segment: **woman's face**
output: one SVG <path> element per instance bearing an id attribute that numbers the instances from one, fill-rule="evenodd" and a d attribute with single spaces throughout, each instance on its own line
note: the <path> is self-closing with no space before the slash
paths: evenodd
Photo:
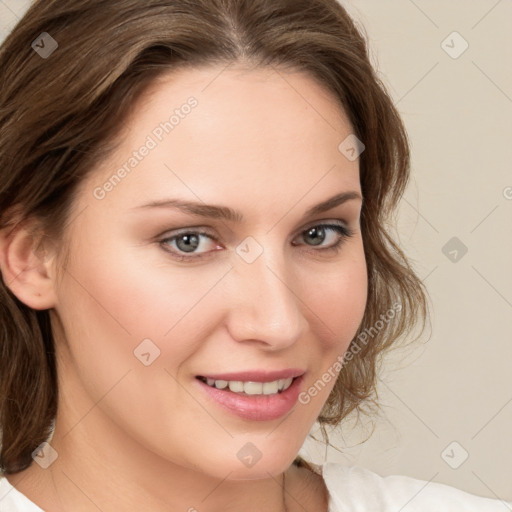
<path id="1" fill-rule="evenodd" d="M 52 320 L 56 329 L 61 398 L 58 421 L 67 429 L 78 428 L 94 437 L 96 446 L 114 445 L 122 435 L 132 443 L 133 453 L 156 455 L 169 462 L 216 476 L 243 479 L 267 477 L 287 469 L 296 455 L 334 385 L 334 374 L 363 317 L 367 295 L 367 276 L 360 226 L 361 195 L 358 161 L 347 157 L 338 148 L 353 130 L 333 98 L 307 75 L 262 69 L 246 71 L 213 67 L 182 70 L 160 79 L 134 108 L 115 153 L 82 183 L 68 229 L 71 256 L 62 280 L 55 285 L 58 299 Z M 316 209 L 341 193 L 346 198 Z"/>

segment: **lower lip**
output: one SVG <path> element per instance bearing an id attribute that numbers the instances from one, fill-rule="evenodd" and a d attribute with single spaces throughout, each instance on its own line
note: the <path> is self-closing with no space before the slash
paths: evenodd
<path id="1" fill-rule="evenodd" d="M 230 412 L 244 419 L 255 421 L 268 421 L 277 419 L 287 414 L 294 406 L 297 402 L 303 377 L 303 375 L 294 379 L 289 388 L 282 392 L 270 395 L 249 395 L 218 389 L 210 386 L 198 379 L 196 381 L 208 395 L 212 399 Z"/>

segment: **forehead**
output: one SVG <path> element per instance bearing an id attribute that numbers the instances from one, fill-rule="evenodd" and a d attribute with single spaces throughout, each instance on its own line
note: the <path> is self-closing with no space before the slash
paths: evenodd
<path id="1" fill-rule="evenodd" d="M 304 137 L 309 137 L 313 143 L 315 138 L 325 137 L 326 133 L 341 135 L 352 128 L 338 99 L 314 77 L 302 71 L 287 71 L 272 67 L 250 69 L 230 66 L 210 66 L 199 68 L 183 68 L 161 76 L 152 83 L 134 109 L 131 121 L 141 126 L 147 121 L 152 122 L 156 113 L 160 118 L 180 107 L 189 97 L 197 98 L 198 105 L 190 119 L 179 132 L 189 128 L 197 136 L 206 135 L 210 138 L 228 133 L 233 136 L 238 135 L 240 139 L 257 135 L 260 141 L 265 134 L 275 140 Z M 286 132 L 281 132 L 280 127 L 287 128 Z"/>
<path id="2" fill-rule="evenodd" d="M 133 204 L 133 195 L 153 201 L 158 193 L 220 203 L 224 194 L 236 199 L 244 198 L 261 203 L 261 199 L 295 201 L 315 187 L 323 200 L 327 191 L 359 188 L 358 161 L 349 161 L 337 148 L 353 131 L 345 113 L 333 95 L 307 73 L 266 68 L 253 69 L 213 66 L 201 68 L 184 68 L 162 76 L 155 80 L 136 104 L 120 133 L 120 146 L 97 173 L 95 183 L 104 182 L 129 160 L 133 153 L 151 141 L 151 148 L 122 179 L 107 199 Z"/>

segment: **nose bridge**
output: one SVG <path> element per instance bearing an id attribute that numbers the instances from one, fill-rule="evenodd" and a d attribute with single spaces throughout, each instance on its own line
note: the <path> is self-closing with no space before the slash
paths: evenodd
<path id="1" fill-rule="evenodd" d="M 257 250 L 248 240 L 249 251 L 235 258 L 233 277 L 236 281 L 234 288 L 237 307 L 232 313 L 230 320 L 230 331 L 233 337 L 239 341 L 253 340 L 265 343 L 275 349 L 283 348 L 294 343 L 302 334 L 306 326 L 306 320 L 302 313 L 302 302 L 291 288 L 293 277 L 289 269 L 281 248 L 270 249 L 269 244 L 264 248 L 260 246 L 259 254 L 252 262 L 244 257 L 251 251 Z M 243 242 L 237 252 L 244 248 Z"/>

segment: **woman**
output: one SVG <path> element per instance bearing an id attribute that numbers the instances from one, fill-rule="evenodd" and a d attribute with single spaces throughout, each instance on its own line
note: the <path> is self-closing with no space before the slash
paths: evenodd
<path id="1" fill-rule="evenodd" d="M 385 227 L 407 183 L 410 168 L 407 137 L 397 111 L 368 61 L 366 43 L 343 8 L 333 0 L 118 0 L 36 1 L 2 46 L 0 60 L 3 87 L 0 99 L 2 329 L 0 375 L 0 423 L 2 430 L 0 501 L 2 511 L 244 510 L 293 511 L 398 510 L 410 501 L 408 510 L 503 510 L 504 502 L 475 496 L 447 486 L 399 476 L 383 478 L 367 470 L 334 464 L 314 466 L 296 456 L 314 422 L 336 426 L 352 411 L 374 398 L 377 356 L 428 316 L 425 289 Z M 391 310 L 393 315 L 370 341 L 363 334 Z"/>

